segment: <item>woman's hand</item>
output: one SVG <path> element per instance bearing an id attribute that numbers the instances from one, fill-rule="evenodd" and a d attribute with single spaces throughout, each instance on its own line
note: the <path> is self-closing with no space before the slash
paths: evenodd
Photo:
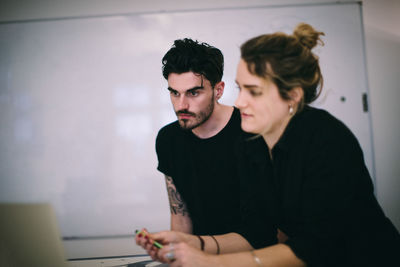
<path id="1" fill-rule="evenodd" d="M 159 257 L 157 253 L 158 253 L 159 249 L 154 244 L 154 240 L 163 245 L 167 245 L 171 243 L 186 242 L 193 244 L 196 239 L 194 236 L 187 234 L 179 232 L 171 231 L 164 231 L 156 233 L 150 233 L 144 228 L 137 234 L 135 238 L 136 244 L 140 246 L 145 249 L 151 258 L 156 261 L 167 263 L 164 259 Z"/>
<path id="2" fill-rule="evenodd" d="M 179 243 L 172 243 L 163 247 L 163 248 L 158 251 L 157 256 L 159 258 L 165 263 L 168 263 L 172 267 L 202 267 L 217 266 L 221 266 L 217 256 L 205 253 L 198 249 L 191 246 L 186 243 L 181 242 Z"/>

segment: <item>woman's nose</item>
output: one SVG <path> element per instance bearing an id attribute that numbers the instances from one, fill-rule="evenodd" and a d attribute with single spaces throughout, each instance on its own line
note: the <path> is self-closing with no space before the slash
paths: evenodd
<path id="1" fill-rule="evenodd" d="M 246 102 L 244 98 L 244 96 L 242 92 L 243 91 L 240 91 L 236 99 L 234 104 L 235 104 L 236 107 L 240 109 L 241 108 L 245 107 Z"/>

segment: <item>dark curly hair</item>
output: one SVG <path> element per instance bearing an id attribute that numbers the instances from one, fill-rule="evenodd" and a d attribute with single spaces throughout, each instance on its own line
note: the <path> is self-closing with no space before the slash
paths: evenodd
<path id="1" fill-rule="evenodd" d="M 188 38 L 175 40 L 173 45 L 170 50 L 166 53 L 162 59 L 162 63 L 163 65 L 162 70 L 164 78 L 167 79 L 170 73 L 176 73 L 180 74 L 186 72 L 191 72 L 202 75 L 211 82 L 212 87 L 222 80 L 224 65 L 224 58 L 222 52 L 218 49 L 206 43 L 200 43 Z"/>

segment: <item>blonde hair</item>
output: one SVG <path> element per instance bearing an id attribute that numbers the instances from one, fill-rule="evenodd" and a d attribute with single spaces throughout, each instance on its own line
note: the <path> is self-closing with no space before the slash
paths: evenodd
<path id="1" fill-rule="evenodd" d="M 241 57 L 247 64 L 249 71 L 253 74 L 265 79 L 270 80 L 276 84 L 282 99 L 290 100 L 289 91 L 295 87 L 302 87 L 304 95 L 299 105 L 297 110 L 301 110 L 304 104 L 308 104 L 317 99 L 322 89 L 323 81 L 318 58 L 311 50 L 318 44 L 322 45 L 324 44 L 320 37 L 325 34 L 316 30 L 310 25 L 305 23 L 299 23 L 295 29 L 292 35 L 279 32 L 271 34 L 264 34 L 246 41 L 241 47 Z"/>

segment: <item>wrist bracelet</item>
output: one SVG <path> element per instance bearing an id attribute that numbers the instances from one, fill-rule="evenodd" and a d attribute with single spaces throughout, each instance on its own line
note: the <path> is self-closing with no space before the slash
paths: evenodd
<path id="1" fill-rule="evenodd" d="M 214 240 L 216 244 L 217 248 L 217 254 L 216 252 L 217 255 L 220 254 L 220 249 L 219 244 L 215 237 L 212 235 L 210 235 Z"/>
<path id="2" fill-rule="evenodd" d="M 204 246 L 205 244 L 203 238 L 199 235 L 195 235 L 199 238 L 200 242 L 200 247 L 203 252 L 204 250 Z"/>
<path id="3" fill-rule="evenodd" d="M 250 251 L 250 252 L 253 258 L 257 265 L 258 266 L 262 266 L 262 264 L 260 258 L 255 255 L 254 250 Z"/>

